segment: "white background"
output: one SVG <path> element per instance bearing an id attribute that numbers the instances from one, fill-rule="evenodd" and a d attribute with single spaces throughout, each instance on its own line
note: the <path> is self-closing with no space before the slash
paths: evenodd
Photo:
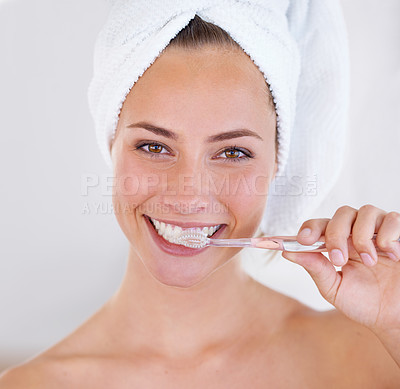
<path id="1" fill-rule="evenodd" d="M 23 360 L 46 349 L 71 332 L 100 307 L 117 288 L 123 275 L 128 249 L 126 241 L 107 205 L 111 203 L 110 196 L 101 197 L 101 188 L 90 190 L 88 196 L 82 195 L 81 182 L 86 175 L 97 176 L 104 182 L 109 173 L 97 148 L 93 127 L 87 104 L 87 87 L 91 76 L 93 47 L 96 35 L 105 19 L 108 7 L 104 0 L 72 0 L 68 1 L 40 0 L 0 0 L 0 126 L 1 132 L 0 155 L 1 178 L 0 255 L 0 369 Z M 331 217 L 338 207 L 346 204 L 355 207 L 370 203 L 386 210 L 399 210 L 400 122 L 400 6 L 399 0 L 342 0 L 349 33 L 352 68 L 351 114 L 346 162 L 338 182 L 326 200 L 312 217 Z M 329 309 L 330 305 L 323 300 L 307 273 L 301 267 L 279 258 L 258 272 L 257 278 L 271 287 L 290 295 L 317 309 Z M 93 211 L 98 203 L 104 204 L 99 213 Z M 85 204 L 89 204 L 90 214 L 83 214 Z M 253 257 L 253 263 L 262 263 L 262 259 Z M 259 250 L 250 254 L 257 257 Z"/>

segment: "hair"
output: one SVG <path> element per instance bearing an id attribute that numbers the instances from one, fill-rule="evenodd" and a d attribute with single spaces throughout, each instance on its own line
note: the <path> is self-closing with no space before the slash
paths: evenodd
<path id="1" fill-rule="evenodd" d="M 225 30 L 214 24 L 206 21 L 197 15 L 189 22 L 187 26 L 183 29 L 172 39 L 167 47 L 178 48 L 189 50 L 197 50 L 206 47 L 215 47 L 233 51 L 237 50 L 246 54 L 247 55 L 241 47 Z M 275 107 L 268 82 L 265 80 L 268 101 L 276 113 Z M 267 251 L 266 255 L 268 258 L 267 264 L 279 255 L 278 251 L 273 252 Z M 278 142 L 277 135 L 278 132 L 276 128 L 275 143 L 276 158 L 277 158 Z M 260 237 L 264 235 L 259 227 L 256 237 Z"/>
<path id="2" fill-rule="evenodd" d="M 169 45 L 172 46 L 188 49 L 196 49 L 207 45 L 216 46 L 233 49 L 242 49 L 231 37 L 227 32 L 218 26 L 212 23 L 204 21 L 200 16 L 196 15 L 195 16 L 184 29 L 181 30 L 171 41 Z"/>

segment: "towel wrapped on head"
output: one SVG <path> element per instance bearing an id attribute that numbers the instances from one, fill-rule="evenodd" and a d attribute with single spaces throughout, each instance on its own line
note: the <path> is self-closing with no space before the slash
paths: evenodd
<path id="1" fill-rule="evenodd" d="M 267 204 L 260 229 L 266 234 L 294 234 L 302 221 L 317 207 L 335 182 L 342 165 L 344 154 L 348 103 L 349 71 L 346 30 L 338 0 L 145 0 L 114 0 L 108 19 L 96 42 L 94 64 L 94 74 L 89 89 L 89 104 L 94 120 L 99 147 L 109 166 L 111 166 L 110 145 L 116 130 L 120 111 L 127 95 L 137 80 L 162 52 L 173 38 L 197 15 L 204 20 L 220 27 L 228 33 L 250 57 L 263 74 L 270 88 L 277 116 L 278 172 L 270 187 Z"/>

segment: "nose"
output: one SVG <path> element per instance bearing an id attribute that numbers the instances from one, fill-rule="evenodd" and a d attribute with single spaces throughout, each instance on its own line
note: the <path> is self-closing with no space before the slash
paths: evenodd
<path id="1" fill-rule="evenodd" d="M 166 175 L 167 181 L 163 184 L 162 198 L 162 202 L 172 213 L 189 214 L 204 213 L 211 212 L 210 208 L 215 199 L 209 190 L 208 177 L 208 171 L 199 160 L 191 159 L 189 160 L 183 160 L 177 163 Z"/>

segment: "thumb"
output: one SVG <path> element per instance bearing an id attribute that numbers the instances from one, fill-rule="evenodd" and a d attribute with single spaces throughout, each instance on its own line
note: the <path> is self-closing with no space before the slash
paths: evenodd
<path id="1" fill-rule="evenodd" d="M 342 279 L 342 275 L 341 271 L 337 272 L 335 268 L 329 260 L 321 253 L 298 253 L 283 251 L 282 256 L 292 262 L 300 265 L 310 274 L 322 296 L 331 304 L 335 305 L 336 296 Z"/>

